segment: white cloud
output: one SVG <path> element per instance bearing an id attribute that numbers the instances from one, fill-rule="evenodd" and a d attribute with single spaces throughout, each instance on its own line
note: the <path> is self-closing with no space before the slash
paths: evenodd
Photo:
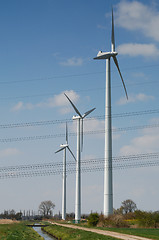
<path id="1" fill-rule="evenodd" d="M 34 105 L 30 103 L 26 103 L 26 104 L 23 102 L 21 101 L 16 104 L 16 105 L 12 107 L 11 111 L 15 112 L 18 111 L 26 109 L 30 110 L 34 108 L 35 106 Z"/>
<path id="2" fill-rule="evenodd" d="M 119 139 L 121 135 L 122 134 L 116 133 L 115 129 L 116 131 L 116 127 L 112 127 L 112 131 L 113 129 L 112 134 L 112 139 L 115 140 L 119 140 Z"/>
<path id="3" fill-rule="evenodd" d="M 140 78 L 141 79 L 142 78 L 147 80 L 148 79 L 146 74 L 142 72 L 135 72 L 131 74 L 136 78 Z"/>
<path id="4" fill-rule="evenodd" d="M 90 118 L 92 119 L 85 119 L 84 122 L 84 131 L 89 132 L 95 131 L 94 132 L 98 131 L 102 130 L 100 131 L 104 130 L 104 124 L 105 126 L 104 121 L 105 120 L 99 120 L 95 118 Z M 102 133 L 97 133 L 96 136 L 97 137 L 103 138 L 104 136 L 104 134 Z"/>
<path id="5" fill-rule="evenodd" d="M 10 110 L 14 111 L 18 111 L 22 109 L 23 107 L 23 102 L 19 101 L 21 102 L 19 102 Z"/>
<path id="6" fill-rule="evenodd" d="M 0 150 L 0 158 L 8 157 L 18 155 L 20 154 L 20 151 L 18 149 L 14 148 L 8 148 L 6 149 Z"/>
<path id="7" fill-rule="evenodd" d="M 69 96 L 69 97 L 73 102 L 77 102 L 79 100 L 79 96 L 75 91 L 71 90 L 68 91 L 68 90 L 65 91 L 59 94 L 54 96 L 54 97 L 49 99 L 48 101 L 48 105 L 51 107 L 54 106 L 52 107 L 57 106 L 55 107 L 61 106 L 65 106 L 69 105 L 69 101 L 68 100 L 64 95 L 64 93 Z"/>
<path id="8" fill-rule="evenodd" d="M 71 90 L 67 90 L 57 95 L 54 95 L 54 97 L 50 98 L 45 102 L 39 103 L 38 106 L 41 107 L 45 107 L 50 108 L 59 107 L 59 109 L 60 113 L 65 114 L 72 111 L 72 108 L 68 100 L 64 95 L 65 92 L 69 97 L 71 100 L 72 101 L 75 103 L 79 100 L 79 96 L 75 91 Z"/>
<path id="9" fill-rule="evenodd" d="M 153 44 L 144 44 L 130 43 L 126 43 L 128 44 L 123 44 L 118 46 L 117 50 L 120 54 L 121 55 L 128 55 L 134 57 L 138 56 L 149 57 L 155 57 L 159 56 L 159 49 Z"/>
<path id="10" fill-rule="evenodd" d="M 70 104 L 68 100 L 64 95 L 65 92 L 68 97 L 69 95 L 69 97 L 73 103 L 75 103 L 79 100 L 79 96 L 75 91 L 71 90 L 70 91 L 66 91 L 61 93 L 62 94 L 56 95 L 51 99 L 51 97 L 48 102 L 48 106 L 51 107 L 60 107 L 60 112 L 63 114 L 65 114 L 72 111 L 73 110 L 71 105 Z"/>
<path id="11" fill-rule="evenodd" d="M 26 109 L 30 110 L 34 108 L 34 105 L 31 103 L 26 103 L 25 106 Z"/>
<path id="12" fill-rule="evenodd" d="M 89 132 L 94 132 L 96 138 L 102 138 L 102 140 L 105 136 L 104 134 L 105 126 L 105 120 L 99 120 L 95 118 L 92 117 L 90 120 L 89 117 L 85 119 L 84 118 L 84 122 L 83 129 L 86 134 L 87 134 L 87 132 L 89 137 Z M 112 136 L 113 140 L 117 140 L 119 139 L 121 135 L 119 133 L 113 132 L 112 131 Z M 77 126 L 76 120 L 75 122 L 74 120 L 71 127 L 72 131 L 72 132 L 76 132 Z M 112 129 L 114 130 L 116 129 L 113 125 Z"/>
<path id="13" fill-rule="evenodd" d="M 107 28 L 104 26 L 99 24 L 98 23 L 97 28 L 105 30 Z"/>
<path id="14" fill-rule="evenodd" d="M 120 149 L 120 154 L 123 155 L 136 154 L 141 153 L 145 153 L 158 152 L 159 133 L 159 129 L 157 128 L 153 128 L 155 129 L 146 129 L 142 131 L 141 136 L 137 137 L 132 139 L 130 143 L 124 146 Z"/>
<path id="15" fill-rule="evenodd" d="M 83 59 L 81 58 L 71 57 L 73 58 L 68 58 L 66 61 L 60 62 L 60 65 L 67 66 L 81 66 L 83 63 Z"/>
<path id="16" fill-rule="evenodd" d="M 95 118 L 88 119 L 90 118 L 88 117 L 89 118 L 85 118 L 83 123 L 83 127 L 84 133 L 87 133 L 91 132 L 89 133 L 94 132 L 97 139 L 97 137 L 100 138 L 104 138 L 104 124 L 105 126 L 104 120 L 99 120 Z M 73 121 L 72 125 L 70 127 L 71 131 L 76 133 L 77 129 L 77 122 L 75 121 Z M 99 130 L 99 134 L 98 132 Z M 89 137 L 89 134 L 88 135 Z"/>
<path id="17" fill-rule="evenodd" d="M 35 104 L 29 103 L 18 102 L 11 110 L 14 111 L 26 110 L 30 110 L 36 108 L 42 108 L 40 107 L 49 108 L 60 107 L 60 112 L 64 114 L 70 112 L 72 109 L 68 100 L 64 95 L 65 92 L 74 103 L 75 103 L 79 100 L 79 96 L 75 91 L 71 90 L 66 90 L 66 91 L 59 93 L 61 94 L 55 95 L 51 98 L 49 98 L 44 102 L 40 102 Z"/>
<path id="18" fill-rule="evenodd" d="M 54 57 L 57 57 L 61 54 L 59 52 L 55 52 L 52 54 Z"/>
<path id="19" fill-rule="evenodd" d="M 138 1 L 128 1 L 124 0 L 126 1 L 122 1 L 117 5 L 116 20 L 116 24 L 117 24 L 122 27 L 132 31 L 137 30 L 141 32 L 146 36 L 151 38 L 157 41 L 159 41 L 159 31 L 157 30 L 159 25 L 159 12 L 154 8 L 150 6 L 144 4 Z"/>
<path id="20" fill-rule="evenodd" d="M 155 99 L 154 98 L 153 96 L 149 96 L 145 94 L 141 93 L 140 93 L 136 95 L 132 95 L 128 97 L 128 101 L 125 97 L 120 98 L 118 102 L 117 103 L 118 105 L 122 105 L 130 103 L 139 102 L 145 102 L 151 100 Z"/>

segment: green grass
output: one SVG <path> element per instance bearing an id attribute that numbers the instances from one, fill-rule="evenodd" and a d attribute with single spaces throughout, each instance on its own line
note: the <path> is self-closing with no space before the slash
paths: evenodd
<path id="1" fill-rule="evenodd" d="M 80 224 L 76 224 L 79 226 L 89 228 L 99 229 L 104 230 L 117 232 L 127 234 L 139 236 L 153 239 L 159 240 L 159 229 L 152 229 L 148 228 L 150 229 L 142 228 L 115 228 L 99 227 L 91 227 L 85 224 L 81 223 Z"/>
<path id="2" fill-rule="evenodd" d="M 87 240 L 85 239 L 94 240 L 118 240 L 115 238 L 98 234 L 85 231 L 81 230 L 68 228 L 59 226 L 58 226 L 53 225 L 48 227 L 42 228 L 43 229 L 48 233 L 53 236 L 55 236 L 62 239 L 63 240 Z"/>
<path id="3" fill-rule="evenodd" d="M 99 229 L 112 231 L 122 233 L 133 235 L 149 238 L 159 240 L 159 229 L 151 229 L 135 228 L 137 229 L 133 228 L 135 229 L 127 228 L 97 228 Z"/>
<path id="4" fill-rule="evenodd" d="M 75 224 L 82 227 L 98 229 L 104 230 L 117 232 L 127 234 L 139 236 L 147 238 L 159 240 L 159 229 L 153 229 L 137 228 L 114 228 L 98 227 L 90 227 L 87 225 L 82 223 L 80 224 Z M 66 222 L 63 224 L 67 223 L 68 225 L 68 222 Z M 71 222 L 70 226 L 72 224 Z"/>
<path id="5" fill-rule="evenodd" d="M 147 238 L 159 240 L 159 229 L 154 229 L 138 228 L 114 228 L 98 227 L 94 227 L 94 229 L 98 229 L 110 231 L 122 233 L 132 235 L 143 237 L 146 237 Z M 83 225 L 81 224 L 82 227 L 90 228 L 89 226 L 85 225 Z M 80 224 L 79 225 L 80 227 Z"/>
<path id="6" fill-rule="evenodd" d="M 30 227 L 25 226 L 25 224 L 21 224 L 17 223 L 15 224 L 1 224 L 0 227 L 0 240 L 42 240 L 44 239 L 40 236 Z"/>

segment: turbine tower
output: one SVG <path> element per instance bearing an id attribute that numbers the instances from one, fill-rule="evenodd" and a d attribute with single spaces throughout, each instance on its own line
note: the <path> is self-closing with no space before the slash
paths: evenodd
<path id="1" fill-rule="evenodd" d="M 114 25 L 113 8 L 112 10 L 112 25 L 111 46 L 111 52 L 105 52 L 99 51 L 97 55 L 98 56 L 93 59 L 102 59 L 106 60 L 106 83 L 105 104 L 105 156 L 104 177 L 104 216 L 108 216 L 112 214 L 113 214 L 113 192 L 112 163 L 112 129 L 111 110 L 111 82 L 110 63 L 110 59 L 113 58 L 115 64 L 118 70 L 126 95 L 127 99 L 128 99 L 127 91 L 125 85 L 123 78 L 121 74 L 116 55 L 118 54 L 115 50 L 115 42 L 114 29 Z"/>
<path id="2" fill-rule="evenodd" d="M 81 114 L 73 103 L 70 99 L 66 94 L 64 94 L 71 104 L 75 111 L 78 115 L 79 116 L 73 116 L 72 120 L 77 120 L 77 146 L 76 171 L 76 191 L 75 208 L 75 222 L 78 223 L 80 222 L 81 216 L 81 152 L 83 148 L 83 119 L 87 116 L 93 111 L 96 109 L 94 108 L 86 112 L 82 115 Z M 80 129 L 81 126 L 81 131 Z"/>
<path id="3" fill-rule="evenodd" d="M 63 159 L 63 180 L 62 195 L 62 219 L 65 220 L 66 218 L 66 149 L 68 149 L 71 154 L 76 161 L 76 159 L 74 155 L 70 149 L 68 143 L 68 135 L 67 122 L 66 124 L 66 144 L 62 144 L 60 145 L 61 149 L 58 150 L 54 153 L 57 153 L 64 150 Z"/>

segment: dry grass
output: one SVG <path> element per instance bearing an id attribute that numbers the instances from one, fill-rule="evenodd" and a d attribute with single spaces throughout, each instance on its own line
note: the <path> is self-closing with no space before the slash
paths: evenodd
<path id="1" fill-rule="evenodd" d="M 5 219 L 0 219 L 0 224 L 9 224 L 18 223 L 18 221 L 17 220 Z"/>

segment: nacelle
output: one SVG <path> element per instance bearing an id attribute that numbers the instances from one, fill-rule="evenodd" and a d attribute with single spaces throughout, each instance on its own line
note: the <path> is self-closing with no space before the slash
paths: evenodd
<path id="1" fill-rule="evenodd" d="M 112 57 L 117 55 L 119 53 L 115 52 L 105 52 L 99 51 L 97 55 L 98 56 L 93 59 L 108 59 Z"/>

